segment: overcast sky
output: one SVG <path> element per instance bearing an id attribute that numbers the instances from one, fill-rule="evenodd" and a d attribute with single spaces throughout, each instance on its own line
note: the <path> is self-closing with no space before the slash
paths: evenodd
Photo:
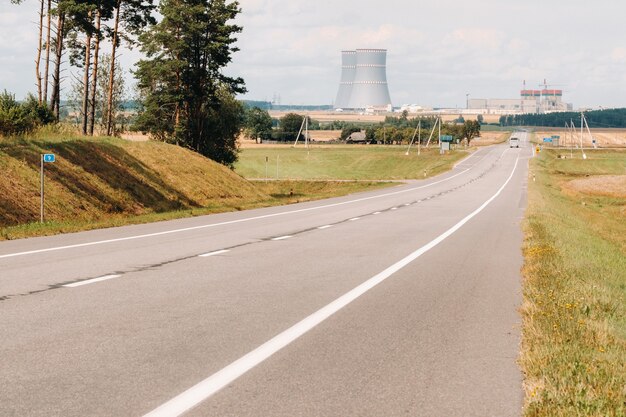
<path id="1" fill-rule="evenodd" d="M 280 96 L 281 104 L 331 104 L 336 94 L 340 77 L 341 49 L 384 48 L 388 50 L 387 74 L 392 101 L 397 106 L 409 103 L 438 107 L 464 107 L 467 92 L 473 98 L 517 98 L 524 79 L 528 88 L 538 88 L 544 78 L 557 89 L 564 89 L 564 101 L 573 103 L 575 107 L 626 107 L 626 3 L 618 0 L 526 0 L 522 1 L 484 0 L 475 1 L 437 0 L 406 1 L 402 0 L 373 1 L 368 0 L 240 0 L 242 11 L 237 22 L 245 28 L 237 43 L 241 51 L 235 54 L 227 73 L 244 77 L 249 92 L 243 98 L 265 100 Z M 29 91 L 35 92 L 34 75 L 36 0 L 28 0 L 20 6 L 11 5 L 8 0 L 0 0 L 0 89 L 7 89 L 21 98 Z M 125 51 L 122 62 L 128 70 L 140 56 L 137 51 Z"/>

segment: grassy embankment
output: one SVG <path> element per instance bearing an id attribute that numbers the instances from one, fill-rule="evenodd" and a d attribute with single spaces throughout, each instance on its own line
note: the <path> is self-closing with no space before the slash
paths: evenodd
<path id="1" fill-rule="evenodd" d="M 529 204 L 525 226 L 526 235 L 525 246 L 523 325 L 523 338 L 520 362 L 525 374 L 525 416 L 626 416 L 626 152 L 587 151 L 588 159 L 583 161 L 579 155 L 572 159 L 557 159 L 558 151 L 544 151 L 531 164 L 531 179 L 529 189 Z"/>
<path id="2" fill-rule="evenodd" d="M 443 172 L 466 154 L 461 152 L 441 157 L 433 151 L 427 152 L 418 158 L 414 155 L 406 157 L 399 147 L 334 147 L 330 149 L 313 148 L 307 157 L 306 150 L 286 147 L 246 150 L 241 154 L 243 167 L 247 160 L 264 167 L 264 155 L 280 155 L 279 168 L 280 178 L 358 180 L 363 182 L 339 181 L 248 181 L 233 171 L 182 148 L 157 142 L 131 142 L 113 138 L 86 139 L 68 132 L 43 131 L 27 139 L 0 139 L 0 169 L 4 173 L 0 179 L 0 240 L 150 222 L 213 213 L 292 203 L 337 196 L 392 185 L 368 180 L 373 179 L 420 178 Z M 39 166 L 41 153 L 56 153 L 58 162 L 45 165 L 46 190 L 45 223 L 39 224 Z M 263 175 L 253 171 L 245 175 L 264 177 L 263 167 Z M 255 152 L 260 161 L 248 157 Z"/>
<path id="3" fill-rule="evenodd" d="M 87 139 L 62 135 L 71 139 L 60 139 L 58 135 L 44 135 L 26 140 L 0 138 L 0 240 L 157 221 L 220 212 L 291 203 L 341 195 L 389 185 L 377 183 L 303 182 L 250 182 L 223 166 L 182 148 L 158 142 L 130 142 L 113 138 Z M 39 177 L 40 153 L 56 153 L 58 161 L 45 165 L 46 193 L 46 223 L 39 225 Z"/>
<path id="4" fill-rule="evenodd" d="M 263 148 L 255 148 L 243 149 L 236 167 L 237 172 L 247 178 L 266 178 L 266 157 L 268 158 L 267 167 L 267 177 L 276 178 L 278 162 L 278 178 L 322 180 L 336 179 L 347 180 L 394 180 L 423 178 L 441 173 L 451 168 L 454 163 L 467 156 L 465 151 L 454 151 L 441 156 L 438 149 L 423 149 L 420 156 L 417 155 L 417 149 L 413 147 L 409 156 L 405 156 L 406 146 L 341 145 L 323 146 L 314 146 L 308 151 L 302 146 L 295 148 L 286 145 Z"/>

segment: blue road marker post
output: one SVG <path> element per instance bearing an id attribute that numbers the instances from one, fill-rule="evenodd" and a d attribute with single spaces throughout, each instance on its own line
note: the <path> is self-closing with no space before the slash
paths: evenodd
<path id="1" fill-rule="evenodd" d="M 44 221 L 44 167 L 44 163 L 51 163 L 55 162 L 55 154 L 41 154 L 40 175 L 40 182 L 41 186 L 40 193 L 40 222 L 43 223 Z"/>

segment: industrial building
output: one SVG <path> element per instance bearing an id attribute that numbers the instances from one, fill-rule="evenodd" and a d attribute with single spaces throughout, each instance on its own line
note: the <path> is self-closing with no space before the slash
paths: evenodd
<path id="1" fill-rule="evenodd" d="M 563 91 L 559 90 L 545 88 L 540 90 L 529 90 L 524 88 L 520 92 L 520 98 L 514 99 L 486 99 L 474 98 L 468 100 L 468 110 L 472 112 L 496 114 L 535 113 L 546 113 L 562 111 L 571 111 L 574 106 L 570 103 L 566 103 L 562 101 Z"/>
<path id="2" fill-rule="evenodd" d="M 358 49 L 349 51 L 342 51 L 342 67 L 340 83 L 334 106 L 335 109 L 359 110 L 387 110 L 391 108 L 391 100 L 388 88 L 386 73 L 386 57 L 387 51 L 383 49 Z"/>

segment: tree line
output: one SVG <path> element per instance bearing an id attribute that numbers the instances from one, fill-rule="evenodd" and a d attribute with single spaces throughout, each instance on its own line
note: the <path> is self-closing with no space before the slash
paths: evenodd
<path id="1" fill-rule="evenodd" d="M 82 75 L 70 95 L 80 103 L 78 124 L 83 135 L 93 135 L 99 120 L 103 135 L 116 135 L 116 113 L 123 83 L 118 58 L 120 44 L 139 48 L 145 58 L 139 61 L 134 74 L 138 84 L 139 105 L 135 129 L 152 134 L 154 138 L 186 147 L 227 165 L 232 165 L 237 156 L 236 139 L 244 123 L 244 106 L 234 96 L 246 91 L 243 79 L 226 76 L 223 71 L 237 51 L 236 36 L 243 28 L 231 23 L 241 11 L 237 1 L 215 0 L 161 0 L 157 7 L 154 0 L 39 0 L 37 11 L 38 37 L 35 58 L 36 94 L 26 100 L 30 107 L 34 101 L 40 110 L 50 112 L 52 119 L 59 121 L 64 63 L 80 69 Z M 8 92 L 4 107 L 14 109 L 20 106 Z M 3 132 L 7 134 L 25 128 L 27 124 L 21 123 L 21 128 Z M 32 114 L 32 110 L 24 109 L 23 114 Z M 155 11 L 160 15 L 160 21 L 155 20 Z M 110 46 L 108 51 L 102 51 L 105 44 Z M 17 5 L 24 0 L 10 0 Z"/>
<path id="2" fill-rule="evenodd" d="M 39 0 L 37 15 L 37 24 L 38 34 L 35 58 L 35 76 L 37 92 L 35 97 L 39 105 L 47 107 L 58 121 L 60 114 L 62 85 L 64 80 L 62 67 L 67 59 L 72 66 L 82 69 L 80 119 L 81 132 L 86 135 L 93 135 L 96 122 L 96 110 L 100 105 L 106 121 L 104 131 L 108 136 L 114 134 L 115 112 L 113 104 L 116 98 L 115 81 L 119 66 L 116 62 L 119 45 L 125 41 L 130 47 L 136 45 L 138 35 L 146 26 L 154 24 L 155 20 L 152 14 L 156 7 L 151 0 Z M 108 68 L 103 89 L 107 92 L 101 97 L 97 97 L 99 79 L 104 72 L 101 67 L 103 62 Z M 107 39 L 111 46 L 106 59 L 102 62 L 101 42 Z M 18 5 L 24 0 L 10 0 Z"/>
<path id="3" fill-rule="evenodd" d="M 531 126 L 554 127 L 563 127 L 572 123 L 577 124 L 580 122 L 581 112 L 555 112 L 557 113 L 534 114 L 509 115 L 500 117 L 500 126 Z M 619 109 L 609 109 L 584 112 L 590 128 L 622 128 L 626 127 L 626 108 Z"/>
<path id="4" fill-rule="evenodd" d="M 408 144 L 415 136 L 415 140 L 420 137 L 425 144 L 437 122 L 437 118 L 433 116 L 412 118 L 410 120 L 405 112 L 400 117 L 387 116 L 384 121 L 376 124 L 356 124 L 348 122 L 330 122 L 323 125 L 318 121 L 306 116 L 295 113 L 288 113 L 278 120 L 273 120 L 267 111 L 257 107 L 247 109 L 244 123 L 246 135 L 260 143 L 264 140 L 285 141 L 294 141 L 301 130 L 305 117 L 307 117 L 309 130 L 319 130 L 326 126 L 336 126 L 335 130 L 342 130 L 338 140 L 347 141 L 351 134 L 358 132 L 364 132 L 367 143 L 392 144 Z M 441 123 L 441 135 L 451 135 L 455 141 L 467 140 L 468 142 L 480 136 L 481 124 L 477 121 L 470 120 L 461 122 Z M 439 128 L 433 134 L 433 141 L 438 141 Z"/>

